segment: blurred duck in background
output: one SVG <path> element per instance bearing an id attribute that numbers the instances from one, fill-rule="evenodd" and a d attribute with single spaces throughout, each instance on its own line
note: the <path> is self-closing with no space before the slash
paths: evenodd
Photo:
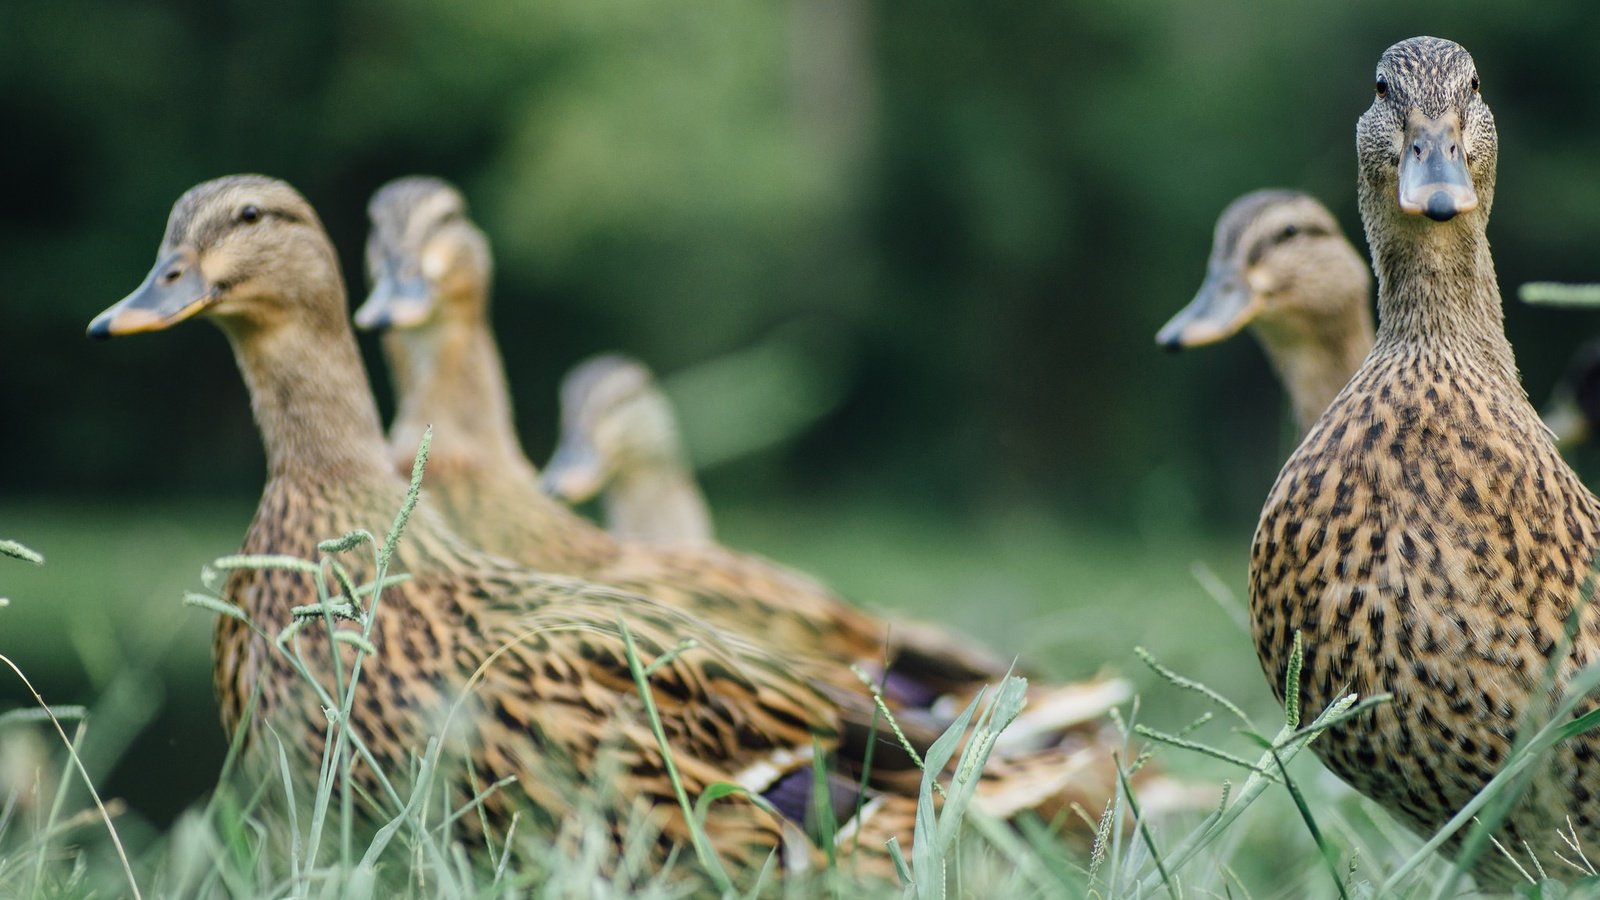
<path id="1" fill-rule="evenodd" d="M 1600 338 L 1585 343 L 1574 353 L 1562 377 L 1555 387 L 1541 414 L 1546 425 L 1552 432 L 1560 449 L 1568 451 L 1591 441 L 1600 425 Z"/>
<path id="2" fill-rule="evenodd" d="M 1158 331 L 1156 342 L 1171 351 L 1219 342 L 1248 327 L 1257 338 L 1289 394 L 1300 437 L 1304 436 L 1363 362 L 1374 341 L 1370 269 L 1323 204 L 1302 192 L 1271 189 L 1248 193 L 1227 206 L 1217 224 L 1205 279 L 1195 298 Z"/>
<path id="3" fill-rule="evenodd" d="M 786 443 L 838 406 L 847 394 L 849 361 L 836 329 L 817 319 L 800 318 L 783 324 L 750 346 L 698 362 L 658 380 L 642 362 L 619 353 L 595 356 L 570 370 L 562 385 L 562 433 L 541 480 L 545 491 L 575 506 L 600 495 L 606 529 L 623 540 L 659 543 L 710 543 L 714 532 L 712 518 L 694 473 Z"/>
<path id="4" fill-rule="evenodd" d="M 884 619 L 860 610 L 810 577 L 761 558 L 712 544 L 654 545 L 620 541 L 545 493 L 517 438 L 502 364 L 489 323 L 490 254 L 486 236 L 469 220 L 462 194 L 438 177 L 406 177 L 380 188 L 368 206 L 372 226 L 366 257 L 373 284 L 369 298 L 355 315 L 358 326 L 385 329 L 384 346 L 399 396 L 389 441 L 394 464 L 408 470 L 416 440 L 431 422 L 436 432 L 427 480 L 430 498 L 458 533 L 477 546 L 538 570 L 576 575 L 640 594 L 788 654 L 836 691 L 860 691 L 847 668 L 854 665 L 882 680 L 885 695 L 905 722 L 923 722 L 935 732 L 985 685 L 995 683 L 1011 669 L 1011 662 L 977 648 L 969 638 L 930 626 Z M 1107 709 L 1131 697 L 1131 685 L 1119 678 L 1102 677 L 1084 682 L 1031 686 L 1028 711 L 1002 738 L 1011 749 L 1064 742 L 1092 751 L 1084 758 L 1108 767 L 1113 746 L 1100 747 Z"/>
<path id="5" fill-rule="evenodd" d="M 548 492 L 570 504 L 580 504 L 600 495 L 607 530 L 621 540 L 662 544 L 708 544 L 714 539 L 708 505 L 690 469 L 671 402 L 646 366 L 630 357 L 610 354 L 589 359 L 571 369 L 561 387 L 561 432 L 556 451 L 544 469 L 542 483 Z"/>

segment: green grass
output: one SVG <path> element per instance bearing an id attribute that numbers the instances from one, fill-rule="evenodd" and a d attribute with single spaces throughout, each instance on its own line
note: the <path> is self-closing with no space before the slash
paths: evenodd
<path id="1" fill-rule="evenodd" d="M 995 648 L 1021 651 L 1035 668 L 1058 677 L 1083 676 L 1110 664 L 1138 682 L 1142 698 L 1123 723 L 1136 735 L 1126 764 L 1138 764 L 1140 746 L 1155 745 L 1154 764 L 1204 783 L 1231 784 L 1227 809 L 1106 830 L 1103 843 L 1090 854 L 1069 850 L 1034 826 L 1014 832 L 977 816 L 929 820 L 929 833 L 961 836 L 905 861 L 913 873 L 938 869 L 939 879 L 916 878 L 909 895 L 1008 896 L 1129 896 L 1336 897 L 1361 895 L 1384 883 L 1398 896 L 1434 897 L 1453 869 L 1369 802 L 1356 796 L 1300 751 L 1310 735 L 1273 703 L 1237 615 L 1244 568 L 1242 535 L 1206 540 L 1118 536 L 1037 515 L 1013 514 L 956 525 L 895 511 L 817 504 L 775 517 L 753 509 L 725 509 L 719 526 L 732 541 L 818 572 L 854 597 L 945 623 Z M 386 833 L 354 837 L 339 776 L 347 751 L 330 756 L 304 819 L 290 829 L 260 808 L 295 782 L 285 775 L 245 792 L 230 778 L 216 791 L 225 756 L 209 687 L 208 612 L 182 608 L 179 598 L 198 587 L 199 566 L 234 547 L 250 510 L 240 507 L 0 508 L 0 531 L 45 554 L 42 568 L 0 556 L 0 649 L 33 679 L 47 705 L 86 703 L 86 728 L 62 717 L 70 754 L 52 725 L 33 714 L 0 718 L 0 893 L 123 896 L 130 890 L 116 852 L 126 846 L 135 880 L 149 895 L 330 896 L 354 888 L 394 892 L 490 897 L 515 884 L 543 884 L 551 897 L 585 893 L 621 866 L 629 893 L 673 897 L 683 886 L 586 839 L 582 815 L 569 822 L 571 853 L 521 868 L 497 847 L 504 865 L 489 874 L 472 869 L 445 841 L 423 839 L 413 803 L 400 797 Z M 1551 728 L 1509 763 L 1507 782 L 1562 732 Z M 1 712 L 39 705 L 19 683 L 6 685 Z M 771 890 L 856 896 L 825 879 Z M 118 842 L 85 791 L 83 774 L 102 791 Z M 1113 815 L 1131 819 L 1138 794 Z M 333 857 L 311 852 L 332 839 Z M 417 747 L 422 767 L 438 759 Z M 648 680 L 648 661 L 640 661 L 641 688 Z M 1198 750 L 1166 744 L 1166 734 Z"/>

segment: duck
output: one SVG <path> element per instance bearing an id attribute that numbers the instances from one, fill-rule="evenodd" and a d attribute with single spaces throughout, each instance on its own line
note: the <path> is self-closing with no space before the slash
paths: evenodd
<path id="1" fill-rule="evenodd" d="M 1392 699 L 1331 731 L 1313 747 L 1330 770 L 1424 835 L 1434 833 L 1481 790 L 1510 757 L 1522 714 L 1561 692 L 1600 649 L 1600 615 L 1586 597 L 1586 580 L 1600 546 L 1600 504 L 1561 458 L 1519 380 L 1485 228 L 1496 189 L 1497 132 L 1472 55 L 1452 40 L 1420 36 L 1388 47 L 1377 63 L 1374 97 L 1357 126 L 1359 206 L 1378 281 L 1379 324 L 1372 352 L 1287 461 L 1267 499 L 1252 543 L 1249 580 L 1252 635 L 1263 669 L 1281 701 L 1295 636 L 1305 641 L 1298 702 L 1312 715 L 1348 692 Z M 1471 867 L 1480 887 L 1504 890 L 1530 872 L 1571 871 L 1557 858 L 1566 848 L 1557 833 L 1571 828 L 1586 847 L 1600 843 L 1600 740 L 1591 731 L 1554 748 L 1496 834 L 1504 852 L 1481 853 Z M 1569 649 L 1563 646 L 1564 622 L 1576 612 L 1578 625 Z M 1458 832 L 1442 848 L 1455 855 L 1462 839 Z"/>
<path id="2" fill-rule="evenodd" d="M 483 798 L 485 827 L 463 815 L 459 827 L 505 830 L 518 814 L 518 834 L 556 834 L 580 802 L 605 803 L 619 848 L 632 810 L 642 804 L 660 833 L 655 859 L 668 860 L 691 838 L 672 783 L 675 771 L 691 801 L 724 782 L 746 791 L 711 803 L 703 829 L 724 865 L 751 872 L 775 858 L 784 873 L 814 868 L 822 851 L 806 827 L 819 768 L 833 773 L 826 787 L 846 833 L 892 836 L 909 848 L 917 800 L 895 768 L 904 764 L 884 737 L 851 731 L 871 702 L 829 692 L 804 675 L 790 658 L 645 597 L 576 577 L 539 572 L 472 546 L 452 531 L 424 491 L 386 572 L 403 576 L 352 621 L 330 627 L 367 635 L 362 682 L 345 721 L 371 754 L 351 766 L 360 792 L 401 806 L 415 755 L 436 735 L 446 742 L 441 771 L 453 803 L 468 803 L 478 785 L 515 780 Z M 319 559 L 326 539 L 362 530 L 379 535 L 408 499 L 408 485 L 396 473 L 346 310 L 345 286 L 333 247 L 313 207 L 288 183 L 264 176 L 238 174 L 201 183 L 183 194 L 173 207 L 154 267 L 137 290 L 93 319 L 87 332 L 98 339 L 165 330 L 197 316 L 212 320 L 230 341 L 266 452 L 267 483 L 241 547 L 244 555 Z M 328 629 L 303 628 L 294 637 L 308 677 L 298 674 L 272 640 L 292 623 L 295 609 L 319 602 L 314 578 L 293 568 L 233 568 L 220 594 L 234 610 L 217 618 L 212 670 L 225 730 L 241 739 L 246 757 L 278 771 L 264 731 L 270 727 L 292 754 L 294 772 L 317 773 L 331 729 L 324 699 L 355 663 L 358 641 L 337 640 Z M 976 804 L 1002 819 L 1070 794 L 1082 758 L 1054 747 L 1017 757 L 981 774 Z M 675 770 L 662 754 L 626 655 L 630 640 L 637 651 Z M 375 577 L 377 562 L 353 553 L 339 558 L 356 585 Z M 886 861 L 881 844 L 861 849 Z"/>
<path id="3" fill-rule="evenodd" d="M 1591 440 L 1600 424 L 1600 339 L 1585 342 L 1573 354 L 1542 412 L 1543 419 L 1562 450 L 1572 450 Z"/>
<path id="4" fill-rule="evenodd" d="M 618 354 L 600 354 L 572 367 L 561 383 L 561 429 L 556 449 L 540 476 L 543 490 L 570 505 L 581 504 L 601 494 L 607 531 L 623 541 L 660 544 L 711 544 L 715 538 L 708 504 L 689 466 L 672 404 L 648 367 L 634 358 Z"/>
<path id="5" fill-rule="evenodd" d="M 435 176 L 403 176 L 377 189 L 368 206 L 371 229 L 365 255 L 373 289 L 354 317 L 358 327 L 380 330 L 397 397 L 389 439 L 395 469 L 409 470 L 408 448 L 431 422 L 435 434 L 427 485 L 449 524 L 472 544 L 532 568 L 583 577 L 638 593 L 778 650 L 838 692 L 857 692 L 861 684 L 853 669 L 877 678 L 896 713 L 936 732 L 977 693 L 1012 670 L 1012 662 L 976 647 L 973 640 L 924 623 L 885 619 L 866 613 L 808 575 L 760 557 L 712 543 L 657 544 L 621 541 L 546 494 L 516 434 L 503 367 L 489 320 L 490 247 L 487 237 L 470 219 L 464 197 L 451 183 Z M 1131 698 L 1131 685 L 1120 677 L 1104 675 L 1073 683 L 1030 685 L 1029 708 L 1006 735 L 1006 747 L 1034 748 L 1057 740 L 1097 742 L 1110 707 Z"/>
<path id="6" fill-rule="evenodd" d="M 1258 341 L 1288 393 L 1299 435 L 1303 437 L 1362 363 L 1374 341 L 1370 269 L 1329 210 L 1313 196 L 1297 190 L 1265 189 L 1244 194 L 1226 207 L 1217 222 L 1206 276 L 1194 299 L 1159 330 L 1155 341 L 1170 352 L 1220 342 L 1248 327 Z"/>

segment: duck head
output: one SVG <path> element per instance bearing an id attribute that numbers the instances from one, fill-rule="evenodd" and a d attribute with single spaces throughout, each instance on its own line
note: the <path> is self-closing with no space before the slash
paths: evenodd
<path id="1" fill-rule="evenodd" d="M 543 471 L 541 483 L 546 492 L 570 503 L 581 503 L 597 495 L 614 477 L 643 463 L 677 462 L 679 438 L 671 407 L 647 367 L 637 361 L 621 355 L 603 355 L 577 365 L 564 379 L 561 390 L 562 428 L 557 449 Z"/>
<path id="2" fill-rule="evenodd" d="M 1244 195 L 1226 207 L 1217 224 L 1206 276 L 1195 298 L 1160 329 L 1156 343 L 1171 351 L 1219 342 L 1251 324 L 1267 332 L 1283 332 L 1290 336 L 1319 331 L 1322 321 L 1366 313 L 1371 276 L 1364 260 L 1344 236 L 1334 216 L 1317 200 L 1299 191 L 1263 190 Z"/>
<path id="3" fill-rule="evenodd" d="M 207 315 L 232 334 L 262 331 L 289 319 L 312 322 L 343 317 L 343 310 L 328 298 L 342 298 L 342 282 L 336 257 L 318 217 L 304 198 L 287 183 L 260 175 L 239 175 L 203 182 L 182 195 L 172 209 L 154 268 L 134 292 L 93 319 L 87 333 L 97 339 L 165 329 L 196 315 Z"/>
<path id="4" fill-rule="evenodd" d="M 1375 219 L 1398 227 L 1420 228 L 1441 223 L 1453 223 L 1474 214 L 1486 218 L 1492 200 L 1497 152 L 1497 139 L 1492 114 L 1480 94 L 1480 79 L 1470 54 L 1454 41 L 1420 36 L 1396 44 L 1384 52 L 1377 67 L 1373 102 L 1358 122 L 1357 139 L 1362 210 L 1370 225 Z"/>
<path id="5" fill-rule="evenodd" d="M 355 324 L 362 329 L 415 329 L 445 316 L 486 316 L 487 288 L 492 266 L 486 236 L 468 219 L 465 201 L 459 191 L 441 179 L 425 176 L 410 176 L 387 183 L 374 194 L 368 208 L 371 227 L 366 254 L 371 293 L 355 315 Z"/>

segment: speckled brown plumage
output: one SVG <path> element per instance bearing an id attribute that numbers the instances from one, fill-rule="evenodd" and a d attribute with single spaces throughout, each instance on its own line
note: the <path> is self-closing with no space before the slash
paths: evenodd
<path id="1" fill-rule="evenodd" d="M 963 700 L 1006 673 L 1008 662 L 974 650 L 970 641 L 927 626 L 897 626 L 854 607 L 811 578 L 770 561 L 713 544 L 656 546 L 621 542 L 545 495 L 517 439 L 502 367 L 488 320 L 489 249 L 486 237 L 468 220 L 462 195 L 441 179 L 409 176 L 379 189 L 368 206 L 373 227 L 368 246 L 368 268 L 374 279 L 373 295 L 357 314 L 357 323 L 389 325 L 384 344 L 398 390 L 397 414 L 390 433 L 394 462 L 404 470 L 421 429 L 432 424 L 437 438 L 428 483 L 452 527 L 473 544 L 537 569 L 575 574 L 644 595 L 780 651 L 814 679 L 844 693 L 860 690 L 848 663 L 878 670 L 887 658 L 893 671 L 886 691 L 909 719 L 945 694 Z M 1097 719 L 1106 707 L 1128 695 L 1125 682 L 1105 680 L 1033 690 L 1034 704 L 1016 735 Z"/>
<path id="2" fill-rule="evenodd" d="M 1317 199 L 1298 191 L 1266 189 L 1249 193 L 1232 202 L 1219 217 L 1205 281 L 1194 299 L 1158 332 L 1157 342 L 1171 351 L 1224 340 L 1246 326 L 1255 334 L 1289 395 L 1300 435 L 1307 432 L 1362 363 L 1374 340 L 1370 298 L 1371 275 L 1366 263 L 1344 235 L 1333 215 Z"/>
<path id="3" fill-rule="evenodd" d="M 589 358 L 571 368 L 561 384 L 561 431 L 555 451 L 540 478 L 545 490 L 569 504 L 584 503 L 599 494 L 607 530 L 622 541 L 669 545 L 708 544 L 714 541 L 710 511 L 690 468 L 671 403 L 648 368 L 638 360 L 612 353 Z"/>
<path id="4" fill-rule="evenodd" d="M 1556 657 L 1565 619 L 1581 601 L 1583 581 L 1600 546 L 1600 513 L 1595 499 L 1560 458 L 1521 386 L 1503 327 L 1498 287 L 1485 231 L 1494 189 L 1497 135 L 1470 55 L 1453 42 L 1420 37 L 1390 47 L 1378 65 L 1380 90 L 1357 128 L 1361 209 L 1378 276 L 1380 327 L 1371 356 L 1286 464 L 1264 508 L 1252 549 L 1251 602 L 1256 644 L 1267 675 L 1280 693 L 1293 632 L 1306 638 L 1302 707 L 1315 712 L 1345 692 L 1394 694 L 1393 702 L 1329 734 L 1315 748 L 1331 769 L 1421 831 L 1439 827 L 1478 791 L 1507 758 L 1520 720 L 1552 658 L 1558 662 L 1557 689 L 1595 655 L 1600 623 L 1589 605 L 1570 657 Z M 1564 848 L 1556 836 L 1569 815 L 1586 847 L 1600 843 L 1597 742 L 1591 734 L 1561 745 L 1535 779 L 1499 837 L 1526 864 L 1530 849 L 1552 874 L 1571 871 L 1553 855 Z M 1518 876 L 1502 855 L 1491 850 L 1475 867 L 1481 885 L 1504 887 Z"/>
<path id="5" fill-rule="evenodd" d="M 593 772 L 603 747 L 621 766 L 620 798 L 648 800 L 664 827 L 663 850 L 685 835 L 654 740 L 645 726 L 620 642 L 618 620 L 626 620 L 646 661 L 691 638 L 698 644 L 651 676 L 668 738 L 692 796 L 714 781 L 741 783 L 759 792 L 806 766 L 814 746 L 828 752 L 840 745 L 839 709 L 777 658 L 722 636 L 682 613 L 622 592 L 571 579 L 534 573 L 466 546 L 443 526 L 426 503 L 418 508 L 393 566 L 414 579 L 385 591 L 361 694 L 350 723 L 393 779 L 460 703 L 450 735 L 454 765 L 447 772 L 459 800 L 468 797 L 461 760 L 472 760 L 479 780 L 516 773 L 518 783 L 487 802 L 502 827 L 511 808 L 527 811 L 532 824 L 554 828 L 574 802 L 565 789 Z M 283 183 L 248 175 L 208 182 L 183 195 L 174 210 L 159 263 L 144 287 L 95 321 L 90 332 L 101 336 L 164 328 L 202 310 L 228 334 L 248 385 L 268 457 L 268 481 L 243 551 L 316 557 L 316 541 L 360 527 L 379 533 L 403 500 L 344 312 L 343 289 L 332 250 L 309 204 Z M 260 688 L 256 721 L 272 721 L 306 763 L 318 759 L 327 722 L 317 696 L 260 637 L 233 618 L 222 617 L 215 638 L 215 673 L 226 727 L 238 729 L 249 697 Z M 271 636 L 288 623 L 290 608 L 316 599 L 304 574 L 239 570 L 229 580 L 224 593 Z M 740 799 L 714 811 L 710 831 L 732 865 L 758 865 L 794 827 Z M 314 672 L 331 685 L 329 642 L 311 627 L 299 638 Z M 372 796 L 385 797 L 368 769 L 356 773 Z M 372 574 L 353 562 L 357 579 Z"/>
<path id="6" fill-rule="evenodd" d="M 620 845 L 630 812 L 641 805 L 663 832 L 656 848 L 662 855 L 683 844 L 686 828 L 625 658 L 619 621 L 625 621 L 647 666 L 689 639 L 694 644 L 652 672 L 649 684 L 680 774 L 691 800 L 715 782 L 731 782 L 773 799 L 776 814 L 737 796 L 711 804 L 707 832 L 726 865 L 749 869 L 778 852 L 784 866 L 810 865 L 821 857 L 801 830 L 814 752 L 828 753 L 833 770 L 850 779 L 873 737 L 852 725 L 871 713 L 864 696 L 821 691 L 792 660 L 720 631 L 681 611 L 607 586 L 526 569 L 468 546 L 444 525 L 424 495 L 390 569 L 412 577 L 384 591 L 350 724 L 404 799 L 411 762 L 430 735 L 443 734 L 447 749 L 442 774 L 456 804 L 472 796 L 471 786 L 515 774 L 517 781 L 486 800 L 490 825 L 503 833 L 513 811 L 522 812 L 520 834 L 556 834 L 579 802 L 603 803 Z M 317 541 L 361 528 L 381 535 L 403 499 L 344 310 L 344 292 L 334 253 L 312 208 L 290 186 L 259 176 L 237 176 L 200 184 L 177 201 L 156 267 L 140 289 L 96 319 L 89 332 L 100 337 L 166 328 L 198 313 L 214 320 L 230 338 L 268 454 L 268 480 L 242 551 L 316 558 Z M 315 588 L 302 573 L 239 569 L 223 591 L 268 637 L 232 617 L 218 617 L 213 671 L 228 732 L 246 729 L 248 754 L 260 765 L 276 745 L 257 730 L 268 722 L 296 760 L 294 771 L 313 781 L 329 726 L 321 697 L 269 644 L 298 606 L 316 602 Z M 984 774 L 978 803 L 1005 814 L 1016 796 L 1038 796 L 1024 782 L 1037 779 L 1052 795 L 1077 763 L 1066 751 L 1051 749 L 1025 769 Z M 917 783 L 917 773 L 879 734 L 871 785 L 892 792 Z M 310 670 L 331 694 L 334 644 L 315 626 L 297 636 Z M 372 769 L 358 763 L 353 772 L 366 795 L 393 802 Z M 358 582 L 374 575 L 358 552 L 345 558 Z M 911 794 L 880 793 L 878 808 L 905 808 Z M 355 650 L 339 644 L 347 672 Z M 477 817 L 465 816 L 458 826 L 470 833 Z M 608 791 L 593 780 L 614 771 Z M 880 834 L 885 822 L 860 826 Z"/>

